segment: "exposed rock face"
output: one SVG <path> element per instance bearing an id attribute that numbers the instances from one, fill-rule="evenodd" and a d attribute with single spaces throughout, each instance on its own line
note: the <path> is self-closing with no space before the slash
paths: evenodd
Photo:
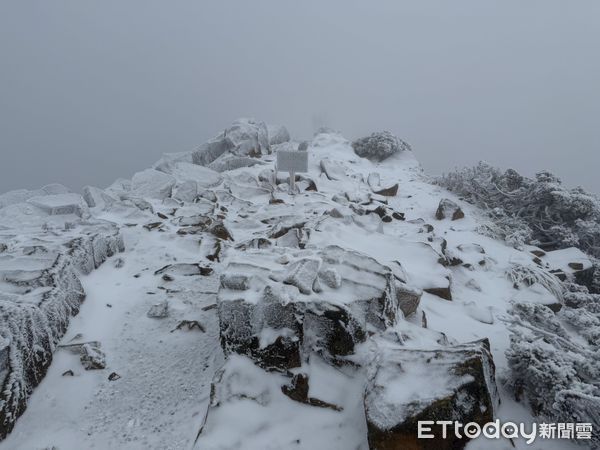
<path id="1" fill-rule="evenodd" d="M 398 347 L 382 347 L 373 363 L 364 398 L 365 411 L 368 427 L 368 441 L 371 449 L 399 450 L 410 449 L 452 450 L 464 448 L 469 439 L 457 439 L 453 433 L 448 433 L 448 438 L 443 440 L 441 426 L 437 425 L 432 426 L 433 439 L 417 439 L 418 433 L 417 424 L 419 420 L 440 420 L 459 421 L 464 424 L 474 422 L 481 426 L 493 420 L 498 397 L 495 381 L 495 368 L 487 339 L 477 342 L 432 350 L 415 350 Z"/>
<path id="2" fill-rule="evenodd" d="M 396 295 L 398 304 L 404 315 L 404 317 L 408 317 L 415 313 L 420 303 L 422 292 L 418 290 L 410 288 L 404 284 L 396 283 Z"/>
<path id="3" fill-rule="evenodd" d="M 331 245 L 320 251 L 302 251 L 295 254 L 295 259 L 283 266 L 274 251 L 249 250 L 234 257 L 225 272 L 232 274 L 222 278 L 218 296 L 221 342 L 226 353 L 232 352 L 249 355 L 263 368 L 283 370 L 299 366 L 303 358 L 314 350 L 332 360 L 352 354 L 356 344 L 365 340 L 368 327 L 382 329 L 395 323 L 399 316 L 398 299 L 392 271 L 366 256 Z"/>
<path id="4" fill-rule="evenodd" d="M 398 191 L 399 186 L 396 182 L 396 184 L 388 188 L 381 189 L 374 192 L 375 194 L 388 197 L 396 196 Z"/>
<path id="5" fill-rule="evenodd" d="M 373 133 L 367 137 L 361 138 L 353 142 L 352 146 L 356 154 L 361 157 L 376 161 L 382 161 L 393 155 L 404 151 L 411 150 L 410 146 L 405 142 L 401 140 L 388 131 L 386 131 Z"/>
<path id="6" fill-rule="evenodd" d="M 0 267 L 0 279 L 9 289 L 0 291 L 0 396 L 0 439 L 12 430 L 15 422 L 25 409 L 28 398 L 34 388 L 41 382 L 52 360 L 53 352 L 56 345 L 65 332 L 71 316 L 77 314 L 85 295 L 78 276 L 79 272 L 88 273 L 99 265 L 108 257 L 124 249 L 122 238 L 117 229 L 105 224 L 83 226 L 76 232 L 66 231 L 64 236 L 57 236 L 55 242 L 45 245 L 43 254 L 24 257 L 19 247 L 3 254 L 4 258 Z"/>
<path id="7" fill-rule="evenodd" d="M 220 158 L 233 155 L 239 157 L 257 157 L 270 152 L 269 140 L 267 127 L 264 122 L 259 122 L 252 119 L 238 119 L 221 134 L 202 145 L 192 155 L 193 164 L 197 164 L 207 166 Z"/>
<path id="8" fill-rule="evenodd" d="M 454 221 L 464 218 L 464 213 L 460 207 L 456 203 L 451 200 L 447 199 L 442 199 L 440 202 L 437 210 L 435 216 L 437 220 L 443 220 L 449 218 Z"/>
<path id="9" fill-rule="evenodd" d="M 322 159 L 320 162 L 320 167 L 322 171 L 326 175 L 329 180 L 343 180 L 346 176 L 345 170 L 342 165 L 334 161 L 327 159 Z"/>

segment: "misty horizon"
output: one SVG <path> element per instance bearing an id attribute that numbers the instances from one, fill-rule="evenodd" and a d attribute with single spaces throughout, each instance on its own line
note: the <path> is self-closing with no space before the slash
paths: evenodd
<path id="1" fill-rule="evenodd" d="M 163 153 L 193 150 L 239 117 L 252 117 L 270 123 L 285 125 L 295 139 L 309 139 L 318 126 L 332 127 L 350 139 L 387 129 L 410 144 L 427 173 L 434 175 L 483 160 L 502 168 L 512 167 L 527 176 L 549 169 L 570 186 L 578 185 L 600 194 L 600 180 L 597 176 L 600 110 L 600 60 L 596 57 L 600 38 L 600 4 L 588 0 L 569 5 L 556 1 L 486 3 L 469 0 L 448 5 L 439 1 L 413 3 L 385 1 L 362 4 L 358 2 L 296 3 L 270 0 L 259 4 L 201 2 L 131 2 L 126 5 L 113 1 L 91 4 L 62 0 L 50 3 L 9 1 L 0 5 L 0 146 L 2 153 L 0 192 L 57 182 L 79 191 L 83 185 L 107 186 L 119 177 L 128 177 L 154 163 Z"/>

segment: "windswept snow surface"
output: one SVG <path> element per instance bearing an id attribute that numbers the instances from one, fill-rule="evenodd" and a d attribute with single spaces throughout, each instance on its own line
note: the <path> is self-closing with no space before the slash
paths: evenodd
<path id="1" fill-rule="evenodd" d="M 319 191 L 306 191 L 307 181 L 297 181 L 302 192 L 290 196 L 286 184 L 275 187 L 272 195 L 265 182 L 265 168 L 273 168 L 275 154 L 260 157 L 264 164 L 222 172 L 223 180 L 213 174 L 210 183 L 197 182 L 201 202 L 180 204 L 167 197 L 171 188 L 187 180 L 177 178 L 190 175 L 181 162 L 155 185 L 148 171 L 134 178 L 133 189 L 125 181 L 114 185 L 110 195 L 122 198 L 104 209 L 90 208 L 93 216 L 116 223 L 121 228 L 126 250 L 81 279 L 87 296 L 78 315 L 71 322 L 62 343 L 99 341 L 106 355 L 107 369 L 85 372 L 77 355 L 59 347 L 45 379 L 32 393 L 27 409 L 10 435 L 0 443 L 0 449 L 190 449 L 204 421 L 209 400 L 211 380 L 225 363 L 219 343 L 217 309 L 213 307 L 223 267 L 243 255 L 236 245 L 256 246 L 259 238 L 268 238 L 277 222 L 287 226 L 302 223 L 300 231 L 271 237 L 271 243 L 296 252 L 299 241 L 309 249 L 334 245 L 361 252 L 392 268 L 409 285 L 423 290 L 451 287 L 452 302 L 426 292 L 415 315 L 399 320 L 393 331 L 403 337 L 405 348 L 426 349 L 441 348 L 446 342 L 461 343 L 489 337 L 502 401 L 498 413 L 500 420 L 536 422 L 525 406 L 515 402 L 501 384 L 508 371 L 505 353 L 510 341 L 506 321 L 511 302 L 519 296 L 548 299 L 553 296 L 540 285 L 516 289 L 505 273 L 516 264 L 535 267 L 532 254 L 475 232 L 487 219 L 481 211 L 429 182 L 411 151 L 400 152 L 379 163 L 358 157 L 347 140 L 335 133 L 318 133 L 309 147 L 309 178 L 315 182 Z M 227 406 L 210 416 L 201 440 L 203 449 L 263 449 L 267 448 L 346 449 L 368 449 L 360 401 L 354 402 L 364 387 L 352 377 L 345 390 L 342 386 L 346 375 L 316 360 L 309 367 L 314 375 L 313 395 L 332 402 L 344 401 L 342 413 L 295 403 L 281 394 L 279 375 L 264 372 L 246 359 L 234 355 L 224 367 L 244 373 L 256 388 L 271 394 L 273 409 L 247 404 L 242 411 Z M 381 189 L 399 184 L 397 196 L 381 198 L 393 210 L 404 213 L 404 220 L 382 221 L 377 214 L 358 215 L 347 199 L 369 199 L 372 191 L 366 180 L 379 178 Z M 413 386 L 394 386 L 395 396 L 409 399 L 416 390 L 435 391 L 433 373 L 422 379 L 416 367 L 411 373 L 420 380 Z M 442 197 L 455 201 L 466 214 L 462 220 L 435 220 L 435 212 Z M 206 216 L 219 217 L 234 240 L 221 240 L 197 225 Z M 155 275 L 164 265 L 190 263 L 213 269 L 211 274 L 185 276 L 189 266 Z M 517 438 L 514 448 L 567 449 L 572 445 L 566 441 L 538 440 L 532 447 Z M 480 439 L 467 444 L 469 449 L 511 449 L 511 442 Z M 167 299 L 169 316 L 162 318 L 147 317 L 150 307 Z M 464 263 L 449 268 L 438 263 L 444 247 Z M 336 176 L 332 181 L 322 172 L 320 161 L 326 157 Z M 197 321 L 204 329 L 177 327 L 182 320 Z M 362 345 L 357 359 L 369 360 L 370 346 Z M 132 198 L 148 192 L 143 204 Z M 328 387 L 326 372 L 336 373 Z M 260 338 L 266 342 L 274 337 L 265 332 Z M 120 378 L 108 381 L 114 371 Z M 425 315 L 428 329 L 421 326 Z M 71 369 L 74 376 L 61 375 Z"/>

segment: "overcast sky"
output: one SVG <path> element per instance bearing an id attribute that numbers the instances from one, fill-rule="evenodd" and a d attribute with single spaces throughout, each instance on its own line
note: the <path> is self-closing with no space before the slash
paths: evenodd
<path id="1" fill-rule="evenodd" d="M 60 182 L 76 190 L 87 184 L 104 187 L 118 177 L 127 177 L 151 165 L 164 152 L 189 151 L 227 126 L 234 118 L 246 116 L 287 125 L 295 138 L 309 138 L 316 126 L 324 125 L 339 129 L 349 139 L 387 128 L 409 143 L 427 171 L 434 174 L 482 160 L 530 175 L 544 168 L 555 172 L 571 185 L 579 184 L 600 194 L 600 2 L 596 0 L 484 0 L 286 1 L 26 0 L 0 0 L 0 192 Z"/>

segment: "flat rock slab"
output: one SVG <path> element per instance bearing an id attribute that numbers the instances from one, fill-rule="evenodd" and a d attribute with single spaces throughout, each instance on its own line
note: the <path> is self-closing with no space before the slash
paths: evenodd
<path id="1" fill-rule="evenodd" d="M 493 420 L 498 396 L 495 381 L 495 367 L 489 348 L 489 342 L 485 339 L 477 342 L 431 350 L 406 349 L 399 346 L 381 346 L 370 368 L 370 374 L 364 397 L 365 412 L 368 428 L 369 448 L 390 450 L 413 449 L 447 450 L 464 448 L 469 440 L 455 438 L 453 433 L 449 433 L 447 440 L 442 438 L 441 426 L 432 426 L 433 439 L 418 439 L 418 420 L 440 420 L 459 421 L 464 424 L 474 422 L 481 426 Z"/>
<path id="2" fill-rule="evenodd" d="M 28 203 L 38 207 L 50 215 L 65 215 L 72 214 L 81 217 L 89 213 L 86 203 L 81 195 L 73 193 L 67 193 L 63 194 L 59 194 L 38 196 L 27 199 Z"/>

